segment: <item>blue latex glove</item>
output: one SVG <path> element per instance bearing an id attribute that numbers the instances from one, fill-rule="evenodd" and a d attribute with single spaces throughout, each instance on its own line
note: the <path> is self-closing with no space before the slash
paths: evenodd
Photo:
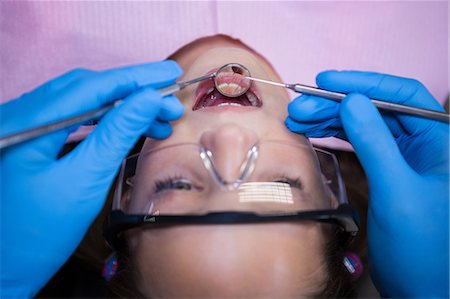
<path id="1" fill-rule="evenodd" d="M 99 72 L 84 70 L 74 70 L 51 81 L 11 102 L 0 106 L 1 125 L 0 136 L 37 124 L 43 123 L 97 108 L 116 99 L 123 98 L 124 102 L 105 115 L 91 135 L 69 154 L 58 160 L 57 156 L 69 135 L 76 127 L 52 133 L 34 140 L 5 149 L 1 154 L 1 297 L 32 297 L 47 282 L 74 251 L 93 220 L 101 209 L 110 187 L 122 161 L 139 137 L 143 134 L 156 138 L 166 138 L 171 132 L 169 121 L 177 119 L 183 114 L 183 105 L 173 96 L 162 98 L 155 89 L 172 83 L 183 73 L 174 61 L 164 61 Z"/>
<path id="2" fill-rule="evenodd" d="M 332 101 L 312 96 L 303 95 L 291 102 L 288 108 L 289 116 L 285 123 L 290 130 L 311 137 L 336 136 L 350 141 L 367 175 L 370 189 L 370 198 L 368 214 L 368 235 L 370 270 L 375 284 L 382 295 L 390 297 L 448 297 L 449 288 L 449 126 L 443 123 L 406 115 L 385 113 L 380 114 L 367 97 L 382 99 L 397 103 L 442 111 L 445 111 L 422 84 L 415 80 L 374 73 L 347 71 L 328 71 L 319 74 L 316 81 L 319 87 L 332 91 L 350 93 L 340 104 Z"/>

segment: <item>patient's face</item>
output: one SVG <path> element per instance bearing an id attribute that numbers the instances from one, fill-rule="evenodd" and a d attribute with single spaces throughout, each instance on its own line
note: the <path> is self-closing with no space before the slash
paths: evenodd
<path id="1" fill-rule="evenodd" d="M 141 292 L 146 296 L 160 298 L 297 298 L 315 293 L 320 289 L 326 276 L 324 257 L 325 236 L 323 226 L 313 222 L 285 223 L 230 225 L 185 225 L 154 229 L 134 229 L 128 235 L 131 256 L 137 270 L 135 278 Z M 273 161 L 267 156 L 260 163 L 268 166 L 263 172 L 270 176 L 263 181 L 271 180 L 270 172 L 278 170 L 284 174 L 293 171 L 288 162 L 303 165 L 302 180 L 305 197 L 319 199 L 326 196 L 320 189 L 320 176 L 307 140 L 302 136 L 289 132 L 284 125 L 289 98 L 285 90 L 267 85 L 257 85 L 252 89 L 259 98 L 257 106 L 215 105 L 210 106 L 201 98 L 202 86 L 194 85 L 176 94 L 185 106 L 185 116 L 173 124 L 174 132 L 170 138 L 161 141 L 147 140 L 142 153 L 168 145 L 180 143 L 198 143 L 213 151 L 217 169 L 226 180 L 233 181 L 250 147 L 259 140 L 275 139 L 297 144 L 302 147 L 299 151 L 272 152 Z M 240 63 L 247 67 L 254 77 L 277 81 L 281 80 L 265 61 L 242 47 L 225 43 L 212 39 L 207 45 L 213 49 L 207 50 L 201 45 L 189 49 L 189 53 L 180 53 L 175 57 L 185 71 L 180 81 L 188 80 L 202 75 L 227 63 L 234 62 Z M 226 192 L 214 185 L 207 197 L 205 204 L 219 210 L 224 207 L 233 208 L 232 200 L 227 202 Z M 151 177 L 164 176 L 172 168 L 159 166 L 152 169 L 143 157 L 139 162 L 141 166 L 141 181 L 147 174 Z M 178 190 L 177 204 L 181 206 L 193 196 L 192 190 Z M 159 156 L 158 161 L 166 165 L 171 157 Z M 328 209 L 327 202 L 318 200 L 315 204 Z M 284 159 L 282 165 L 270 165 L 276 159 Z M 183 156 L 183 150 L 170 156 Z M 202 180 L 201 184 L 215 184 Z M 224 206 L 216 205 L 221 201 Z M 170 209 L 161 213 L 170 213 Z"/>

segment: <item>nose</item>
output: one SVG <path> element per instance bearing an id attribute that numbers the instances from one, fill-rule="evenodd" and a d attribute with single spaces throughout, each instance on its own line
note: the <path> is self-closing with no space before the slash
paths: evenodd
<path id="1" fill-rule="evenodd" d="M 221 176 L 226 182 L 233 182 L 239 178 L 240 168 L 247 156 L 248 151 L 258 140 L 256 133 L 248 128 L 245 128 L 233 123 L 225 124 L 218 128 L 207 131 L 203 133 L 200 139 L 200 144 L 212 152 L 214 165 Z"/>

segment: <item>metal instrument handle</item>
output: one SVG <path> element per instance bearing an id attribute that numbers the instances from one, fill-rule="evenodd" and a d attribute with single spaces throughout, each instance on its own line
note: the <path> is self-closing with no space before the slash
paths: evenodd
<path id="1" fill-rule="evenodd" d="M 450 123 L 450 115 L 446 113 L 428 109 L 415 107 L 393 103 L 381 100 L 371 99 L 372 103 L 378 108 L 383 110 L 403 113 L 427 118 L 436 120 L 448 123 Z M 347 94 L 329 91 L 318 88 L 300 84 L 286 84 L 286 87 L 299 93 L 313 95 L 322 97 L 333 100 L 339 102 L 347 96 Z"/>
<path id="2" fill-rule="evenodd" d="M 116 100 L 116 101 L 101 107 L 81 114 L 64 119 L 52 122 L 19 132 L 17 132 L 4 136 L 0 137 L 0 149 L 1 149 L 20 143 L 36 138 L 49 133 L 82 123 L 88 120 L 100 118 L 116 106 L 120 104 L 123 100 Z M 212 73 L 187 81 L 173 84 L 169 86 L 159 89 L 159 91 L 163 97 L 170 95 L 192 84 L 214 77 L 216 73 Z"/>

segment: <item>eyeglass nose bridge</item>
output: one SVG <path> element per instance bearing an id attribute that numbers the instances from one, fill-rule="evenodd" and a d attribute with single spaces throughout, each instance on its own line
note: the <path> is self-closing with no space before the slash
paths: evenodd
<path id="1" fill-rule="evenodd" d="M 259 149 L 258 145 L 253 145 L 248 151 L 245 159 L 240 166 L 239 171 L 239 177 L 234 181 L 228 181 L 224 180 L 214 163 L 213 153 L 208 149 L 204 147 L 200 148 L 200 157 L 202 161 L 204 166 L 209 173 L 218 184 L 223 188 L 230 190 L 234 190 L 238 188 L 253 172 L 259 155 Z"/>

